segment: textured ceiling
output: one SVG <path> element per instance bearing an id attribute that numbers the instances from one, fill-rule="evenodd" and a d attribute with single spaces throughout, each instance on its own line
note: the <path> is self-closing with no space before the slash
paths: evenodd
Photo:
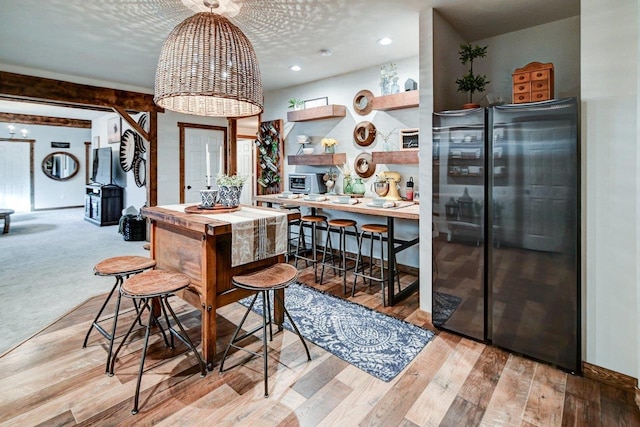
<path id="1" fill-rule="evenodd" d="M 260 65 L 265 90 L 274 90 L 297 85 L 416 55 L 418 51 L 418 22 L 420 10 L 432 6 L 469 42 L 579 14 L 579 0 L 294 0 L 242 0 L 242 10 L 233 20 L 242 28 L 254 45 Z M 109 82 L 115 87 L 152 92 L 156 64 L 162 43 L 174 26 L 193 13 L 177 0 L 0 0 L 0 16 L 4 17 L 0 30 L 0 69 L 19 72 L 23 69 L 41 70 L 40 75 L 59 74 L 73 76 L 80 82 L 100 81 Z M 378 46 L 375 41 L 384 36 L 390 36 L 395 42 L 389 46 Z M 292 72 L 287 68 L 295 62 L 304 68 L 299 72 Z M 331 49 L 334 55 L 327 57 L 320 55 L 320 49 Z"/>

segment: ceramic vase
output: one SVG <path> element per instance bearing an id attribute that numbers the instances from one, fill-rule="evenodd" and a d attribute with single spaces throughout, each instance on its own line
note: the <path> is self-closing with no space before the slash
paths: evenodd
<path id="1" fill-rule="evenodd" d="M 214 206 L 217 198 L 218 191 L 216 190 L 206 189 L 208 190 L 200 190 L 201 200 L 201 206 L 204 208 L 210 208 Z"/>
<path id="2" fill-rule="evenodd" d="M 218 198 L 220 204 L 226 207 L 237 207 L 240 203 L 240 197 L 243 187 L 244 186 L 233 186 L 219 185 Z"/>

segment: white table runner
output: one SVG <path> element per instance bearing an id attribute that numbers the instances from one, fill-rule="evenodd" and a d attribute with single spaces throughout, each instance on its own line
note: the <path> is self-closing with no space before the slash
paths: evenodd
<path id="1" fill-rule="evenodd" d="M 211 214 L 192 214 L 199 216 L 230 223 L 232 227 L 232 250 L 231 259 L 233 267 L 285 253 L 287 248 L 287 212 L 279 212 L 243 206 L 239 211 L 229 213 Z M 188 203 L 179 205 L 173 205 L 157 206 L 165 209 L 183 212 Z"/>

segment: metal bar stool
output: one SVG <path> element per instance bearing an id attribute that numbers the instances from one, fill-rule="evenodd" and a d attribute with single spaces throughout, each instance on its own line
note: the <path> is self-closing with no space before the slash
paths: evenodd
<path id="1" fill-rule="evenodd" d="M 132 414 L 138 414 L 139 394 L 151 327 L 154 321 L 160 326 L 153 313 L 152 300 L 157 300 L 165 317 L 171 341 L 170 345 L 161 326 L 160 328 L 166 345 L 174 350 L 174 335 L 188 347 L 195 355 L 200 365 L 202 377 L 206 376 L 206 367 L 198 352 L 169 303 L 168 298 L 176 292 L 185 288 L 190 284 L 190 278 L 185 274 L 160 270 L 151 270 L 139 274 L 125 281 L 120 289 L 122 296 L 140 301 L 140 310 L 112 357 L 110 366 L 109 375 L 113 375 L 115 362 L 120 351 L 134 327 L 141 317 L 145 309 L 149 311 L 149 315 L 146 327 L 145 336 L 138 376 Z M 170 323 L 167 311 L 168 311 L 181 332 L 175 330 Z"/>
<path id="2" fill-rule="evenodd" d="M 121 293 L 118 291 L 114 313 L 112 316 L 102 320 L 103 321 L 113 318 L 113 322 L 111 332 L 107 332 L 99 323 L 99 319 L 115 291 L 120 288 L 124 279 L 130 276 L 155 267 L 156 261 L 149 258 L 138 256 L 118 256 L 103 260 L 94 266 L 93 270 L 95 275 L 102 276 L 115 276 L 116 280 L 110 292 L 101 307 L 86 334 L 82 348 L 86 347 L 90 334 L 94 327 L 99 332 L 109 341 L 109 348 L 105 372 L 108 372 L 113 346 L 121 300 Z M 134 304 L 136 311 L 138 311 L 138 307 Z"/>
<path id="3" fill-rule="evenodd" d="M 299 232 L 300 218 L 288 221 L 287 228 L 287 251 L 285 254 L 285 261 L 289 262 L 292 256 L 294 257 L 298 253 L 300 249 L 297 245 Z M 296 205 L 292 205 L 282 204 L 279 209 L 290 211 L 299 211 L 300 207 Z M 305 253 L 306 251 L 306 243 L 305 239 L 302 239 L 303 247 Z M 297 225 L 298 227 L 298 231 L 292 231 Z"/>
<path id="4" fill-rule="evenodd" d="M 388 226 L 380 224 L 364 224 L 361 228 L 358 247 L 358 251 L 354 273 L 354 280 L 351 294 L 352 298 L 355 294 L 356 281 L 358 277 L 363 277 L 363 281 L 369 280 L 369 287 L 372 281 L 376 281 L 381 283 L 383 306 L 386 306 L 386 295 L 385 288 L 386 280 L 384 272 L 385 270 L 383 234 L 388 234 Z M 379 260 L 380 266 L 380 277 L 373 276 L 373 269 L 375 262 L 373 255 L 374 235 L 377 235 L 380 242 L 380 256 Z M 362 258 L 362 244 L 367 235 L 370 241 L 369 262 L 369 273 L 365 274 L 365 264 Z M 396 278 L 399 290 L 401 290 L 398 271 L 396 269 L 393 273 Z M 397 263 L 394 258 L 394 265 L 397 265 Z M 359 266 L 362 268 L 359 273 Z"/>
<path id="5" fill-rule="evenodd" d="M 336 269 L 342 277 L 343 285 L 343 290 L 345 294 L 347 293 L 346 284 L 346 277 L 348 269 L 347 264 L 347 260 L 356 261 L 356 258 L 347 257 L 346 252 L 346 232 L 348 227 L 353 227 L 356 238 L 358 240 L 358 233 L 356 225 L 356 221 L 345 219 L 333 219 L 328 221 L 328 225 L 322 259 L 322 265 L 320 283 L 321 286 L 323 281 L 325 266 L 330 264 L 335 273 Z M 337 257 L 334 252 L 330 236 L 333 231 L 339 233 L 339 244 Z M 338 256 L 338 265 L 336 268 L 335 261 Z M 327 252 L 329 252 L 330 262 L 327 259 Z"/>
<path id="6" fill-rule="evenodd" d="M 301 217 L 299 226 L 297 246 L 299 249 L 305 239 L 304 228 L 305 224 L 311 226 L 311 252 L 312 250 L 311 258 L 308 257 L 306 251 L 303 256 L 298 252 L 296 252 L 295 257 L 296 258 L 295 265 L 296 269 L 298 266 L 298 260 L 301 259 L 305 261 L 306 267 L 310 261 L 314 267 L 314 280 L 318 283 L 317 268 L 318 261 L 317 246 L 317 228 L 318 224 L 323 224 L 327 227 L 327 217 L 322 215 L 307 215 Z M 306 249 L 306 243 L 304 243 L 305 247 Z"/>
<path id="7" fill-rule="evenodd" d="M 286 308 L 284 302 L 276 291 L 287 287 L 297 279 L 298 275 L 297 269 L 289 264 L 279 263 L 262 270 L 244 275 L 232 276 L 232 283 L 239 288 L 256 292 L 248 308 L 233 335 L 220 363 L 220 373 L 224 372 L 224 363 L 231 347 L 242 350 L 257 356 L 261 355 L 256 353 L 234 344 L 252 335 L 262 328 L 263 353 L 261 354 L 264 360 L 264 385 L 265 397 L 268 397 L 268 363 L 267 324 L 271 328 L 272 323 L 269 302 L 269 292 L 272 291 L 275 299 L 274 306 L 279 303 L 295 332 L 300 339 L 304 347 L 309 361 L 312 360 L 306 342 Z M 257 300 L 258 295 L 262 295 L 262 325 L 240 336 L 237 336 Z"/>

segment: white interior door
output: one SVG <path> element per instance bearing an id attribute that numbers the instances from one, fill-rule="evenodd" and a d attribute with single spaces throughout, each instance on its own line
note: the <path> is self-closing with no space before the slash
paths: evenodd
<path id="1" fill-rule="evenodd" d="M 0 142 L 0 207 L 5 208 L 12 209 L 17 212 L 27 212 L 31 210 L 30 185 L 30 143 L 6 142 Z"/>
<path id="2" fill-rule="evenodd" d="M 252 199 L 254 192 L 253 184 L 255 180 L 252 175 L 254 170 L 253 165 L 254 164 L 253 157 L 253 141 L 249 139 L 237 139 L 237 174 L 249 177 L 244 185 L 240 200 L 240 204 L 252 204 Z"/>
<path id="3" fill-rule="evenodd" d="M 211 186 L 216 189 L 215 176 L 224 169 L 222 160 L 224 143 L 224 132 L 217 130 L 190 128 L 186 128 L 185 134 L 185 203 L 198 203 L 201 201 L 199 191 L 206 188 L 207 184 L 206 179 L 208 172 L 211 176 Z M 207 146 L 209 151 L 210 165 L 210 170 L 207 171 L 206 152 Z"/>

